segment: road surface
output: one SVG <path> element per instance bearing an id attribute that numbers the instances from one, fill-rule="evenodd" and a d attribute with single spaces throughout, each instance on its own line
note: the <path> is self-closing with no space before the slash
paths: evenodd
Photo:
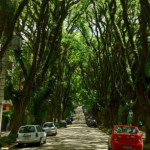
<path id="1" fill-rule="evenodd" d="M 67 128 L 62 128 L 58 129 L 58 134 L 55 136 L 48 136 L 47 139 L 47 143 L 42 145 L 43 146 L 39 147 L 35 145 L 30 146 L 26 146 L 26 145 L 21 148 L 14 148 L 17 150 L 42 150 L 40 149 L 45 150 L 106 150 L 108 149 L 107 142 L 108 136 L 103 132 L 96 128 L 90 128 L 85 124 L 84 115 L 83 115 L 81 107 L 79 107 L 75 110 L 76 112 L 75 120 L 72 125 L 68 125 Z"/>

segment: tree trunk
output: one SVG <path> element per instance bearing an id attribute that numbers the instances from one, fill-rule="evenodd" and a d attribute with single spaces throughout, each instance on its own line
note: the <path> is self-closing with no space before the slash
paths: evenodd
<path id="1" fill-rule="evenodd" d="M 134 107 L 133 110 L 133 125 L 138 126 L 139 126 L 140 120 L 144 112 L 143 111 L 143 106 L 139 104 L 139 102 L 135 102 L 137 103 Z"/>
<path id="2" fill-rule="evenodd" d="M 2 60 L 0 60 L 0 134 L 1 132 L 1 128 L 2 118 L 3 106 L 4 94 L 5 80 L 6 71 L 7 67 L 6 69 L 7 65 L 6 67 L 7 63 L 7 59 L 5 54 Z"/>
<path id="3" fill-rule="evenodd" d="M 109 127 L 111 127 L 115 125 L 116 124 L 118 124 L 118 111 L 119 105 L 115 102 L 116 103 L 112 102 L 111 103 L 109 107 L 109 119 L 108 117 L 109 121 Z"/>
<path id="4" fill-rule="evenodd" d="M 150 107 L 148 108 L 147 108 L 145 116 L 146 116 L 146 122 L 145 120 L 146 126 L 146 143 L 150 143 Z"/>
<path id="5" fill-rule="evenodd" d="M 101 115 L 102 115 L 101 111 L 98 111 L 98 115 L 97 122 L 98 125 L 102 124 L 102 119 Z"/>
<path id="6" fill-rule="evenodd" d="M 122 114 L 122 124 L 127 124 L 127 122 L 128 112 L 126 108 L 124 108 Z"/>
<path id="7" fill-rule="evenodd" d="M 22 122 L 23 117 L 22 119 L 22 117 L 24 113 L 25 108 L 21 103 L 16 106 L 14 106 L 14 111 L 12 123 L 11 132 L 10 134 L 16 134 Z"/>
<path id="8" fill-rule="evenodd" d="M 102 123 L 103 121 L 103 126 L 107 128 L 110 126 L 110 118 L 108 110 L 103 110 L 102 121 L 103 119 Z"/>

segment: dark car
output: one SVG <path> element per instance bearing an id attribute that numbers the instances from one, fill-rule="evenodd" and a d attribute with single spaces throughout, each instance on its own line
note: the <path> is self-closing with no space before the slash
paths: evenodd
<path id="1" fill-rule="evenodd" d="M 66 120 L 67 124 L 72 124 L 72 118 L 70 117 L 69 116 Z"/>
<path id="2" fill-rule="evenodd" d="M 71 121 L 75 120 L 74 119 L 74 116 L 70 116 Z"/>
<path id="3" fill-rule="evenodd" d="M 67 124 L 66 120 L 60 120 L 59 125 L 60 127 L 64 127 L 67 128 Z"/>
<path id="4" fill-rule="evenodd" d="M 87 127 L 88 126 L 90 126 L 90 121 L 93 119 L 89 118 L 86 120 Z"/>
<path id="5" fill-rule="evenodd" d="M 91 116 L 85 116 L 85 120 L 87 125 L 88 125 L 89 121 L 93 119 L 92 118 Z"/>
<path id="6" fill-rule="evenodd" d="M 88 122 L 88 126 L 91 127 L 97 127 L 97 121 L 93 119 L 92 119 Z"/>

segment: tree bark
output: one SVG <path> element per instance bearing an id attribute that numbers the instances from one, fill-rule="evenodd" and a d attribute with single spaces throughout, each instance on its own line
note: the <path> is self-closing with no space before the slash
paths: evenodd
<path id="1" fill-rule="evenodd" d="M 14 112 L 13 116 L 12 121 L 11 131 L 10 134 L 16 134 L 19 128 L 22 123 L 22 119 L 24 119 L 22 117 L 24 113 L 25 109 L 25 105 L 21 104 L 23 103 L 17 102 L 19 103 L 15 106 L 14 107 Z"/>

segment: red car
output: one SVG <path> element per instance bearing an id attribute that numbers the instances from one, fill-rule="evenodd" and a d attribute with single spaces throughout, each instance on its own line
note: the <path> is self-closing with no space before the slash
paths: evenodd
<path id="1" fill-rule="evenodd" d="M 115 125 L 112 132 L 109 137 L 108 140 L 108 150 L 142 150 L 143 148 L 143 142 L 141 134 L 139 130 L 136 126 L 122 125 Z"/>

